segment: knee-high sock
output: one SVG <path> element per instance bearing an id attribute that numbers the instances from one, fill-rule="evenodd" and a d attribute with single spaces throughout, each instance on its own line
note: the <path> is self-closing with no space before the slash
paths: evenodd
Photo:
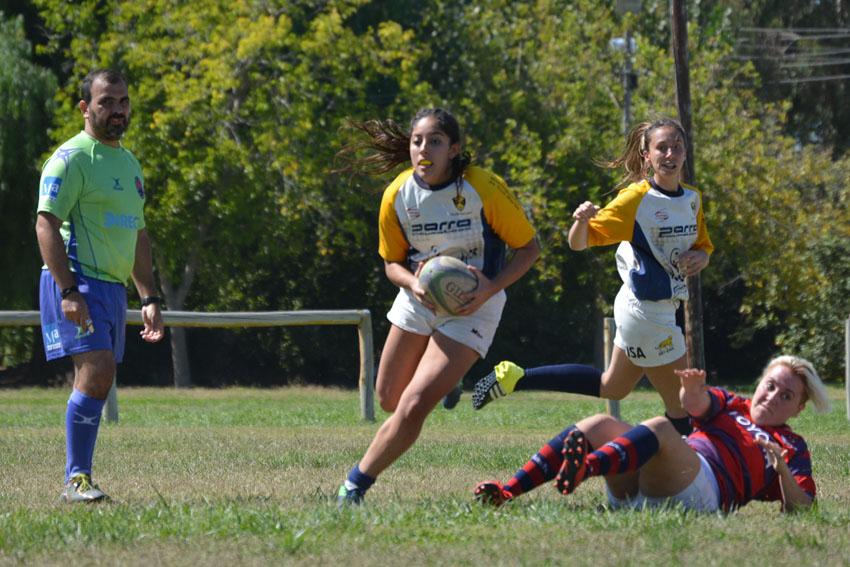
<path id="1" fill-rule="evenodd" d="M 517 383 L 515 390 L 542 390 L 559 391 L 599 397 L 601 389 L 601 379 L 602 373 L 597 369 L 591 366 L 575 364 L 562 364 L 558 365 L 544 366 L 525 369 L 525 375 Z"/>
<path id="2" fill-rule="evenodd" d="M 66 481 L 75 474 L 82 473 L 91 474 L 93 455 L 97 437 L 102 409 L 106 400 L 99 400 L 88 396 L 74 388 L 69 398 L 66 411 Z"/>
<path id="3" fill-rule="evenodd" d="M 562 451 L 564 446 L 564 440 L 569 432 L 575 429 L 575 425 L 571 425 L 545 445 L 520 469 L 516 473 L 512 479 L 506 483 L 505 488 L 515 496 L 531 490 L 550 480 L 554 479 L 563 461 Z"/>
<path id="4" fill-rule="evenodd" d="M 642 466 L 659 451 L 659 442 L 655 434 L 647 426 L 639 425 L 587 455 L 586 459 L 587 469 L 587 476 L 600 476 L 621 474 L 634 471 Z"/>

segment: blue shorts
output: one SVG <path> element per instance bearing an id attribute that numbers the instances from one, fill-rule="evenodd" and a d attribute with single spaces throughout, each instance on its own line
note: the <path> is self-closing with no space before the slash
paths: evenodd
<path id="1" fill-rule="evenodd" d="M 75 325 L 64 317 L 61 308 L 61 293 L 52 276 L 48 270 L 42 270 L 40 281 L 40 310 L 42 333 L 47 361 L 67 356 L 97 350 L 112 350 L 116 363 L 122 361 L 125 344 L 127 300 L 125 285 L 96 279 L 75 273 L 76 283 L 87 304 L 94 331 L 88 331 Z"/>

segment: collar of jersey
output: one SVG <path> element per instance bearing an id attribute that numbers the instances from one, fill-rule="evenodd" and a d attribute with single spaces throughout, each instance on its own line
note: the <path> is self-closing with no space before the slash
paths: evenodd
<path id="1" fill-rule="evenodd" d="M 119 146 L 114 147 L 104 143 L 84 130 L 80 132 L 94 142 L 94 144 L 99 145 L 102 147 L 107 149 L 107 151 L 124 151 L 123 144 L 119 141 Z"/>
<path id="2" fill-rule="evenodd" d="M 652 188 L 656 190 L 666 196 L 671 197 L 675 197 L 682 196 L 684 193 L 684 191 L 680 184 L 675 191 L 671 192 L 662 188 L 656 184 L 654 180 L 650 178 L 648 181 Z"/>
<path id="3" fill-rule="evenodd" d="M 455 184 L 457 178 L 453 178 L 443 183 L 438 185 L 432 186 L 428 184 L 420 177 L 415 173 L 413 173 L 413 177 L 415 182 L 419 187 L 430 190 L 434 191 L 438 191 L 446 188 L 454 184 Z"/>

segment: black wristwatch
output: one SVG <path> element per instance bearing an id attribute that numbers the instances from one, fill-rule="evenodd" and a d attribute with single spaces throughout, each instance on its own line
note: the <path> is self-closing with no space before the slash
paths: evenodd
<path id="1" fill-rule="evenodd" d="M 66 299 L 71 293 L 79 292 L 79 289 L 77 285 L 74 285 L 67 288 L 62 289 L 60 293 L 62 299 Z"/>
<path id="2" fill-rule="evenodd" d="M 141 306 L 144 307 L 153 304 L 162 304 L 162 298 L 158 296 L 146 296 L 141 299 Z"/>

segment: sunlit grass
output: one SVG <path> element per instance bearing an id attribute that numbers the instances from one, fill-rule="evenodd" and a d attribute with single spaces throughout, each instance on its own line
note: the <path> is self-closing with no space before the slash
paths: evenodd
<path id="1" fill-rule="evenodd" d="M 64 464 L 64 409 L 68 391 L 36 389 L 0 391 L 0 466 L 4 480 L 0 488 L 0 563 L 20 561 L 35 564 L 188 564 L 204 562 L 219 564 L 311 564 L 343 561 L 347 564 L 567 564 L 590 565 L 727 564 L 738 563 L 788 565 L 847 565 L 850 550 L 850 431 L 839 389 L 832 389 L 836 410 L 825 416 L 805 412 L 796 425 L 812 449 L 820 500 L 818 509 L 792 516 L 779 515 L 776 504 L 755 503 L 730 516 L 700 516 L 673 511 L 607 513 L 602 482 L 594 478 L 568 499 L 546 486 L 497 511 L 474 505 L 470 496 L 474 483 L 487 478 L 508 478 L 534 452 L 564 426 L 605 407 L 601 401 L 555 394 L 521 393 L 474 413 L 467 393 L 456 411 L 435 410 L 416 446 L 380 477 L 362 509 L 337 511 L 333 495 L 349 468 L 361 456 L 379 424 L 360 422 L 357 392 L 314 388 L 219 390 L 122 389 L 119 393 L 120 423 L 103 425 L 95 458 L 95 480 L 114 498 L 110 504 L 91 506 L 67 506 L 56 503 Z M 662 410 L 656 394 L 638 391 L 622 404 L 624 417 L 636 422 Z"/>

